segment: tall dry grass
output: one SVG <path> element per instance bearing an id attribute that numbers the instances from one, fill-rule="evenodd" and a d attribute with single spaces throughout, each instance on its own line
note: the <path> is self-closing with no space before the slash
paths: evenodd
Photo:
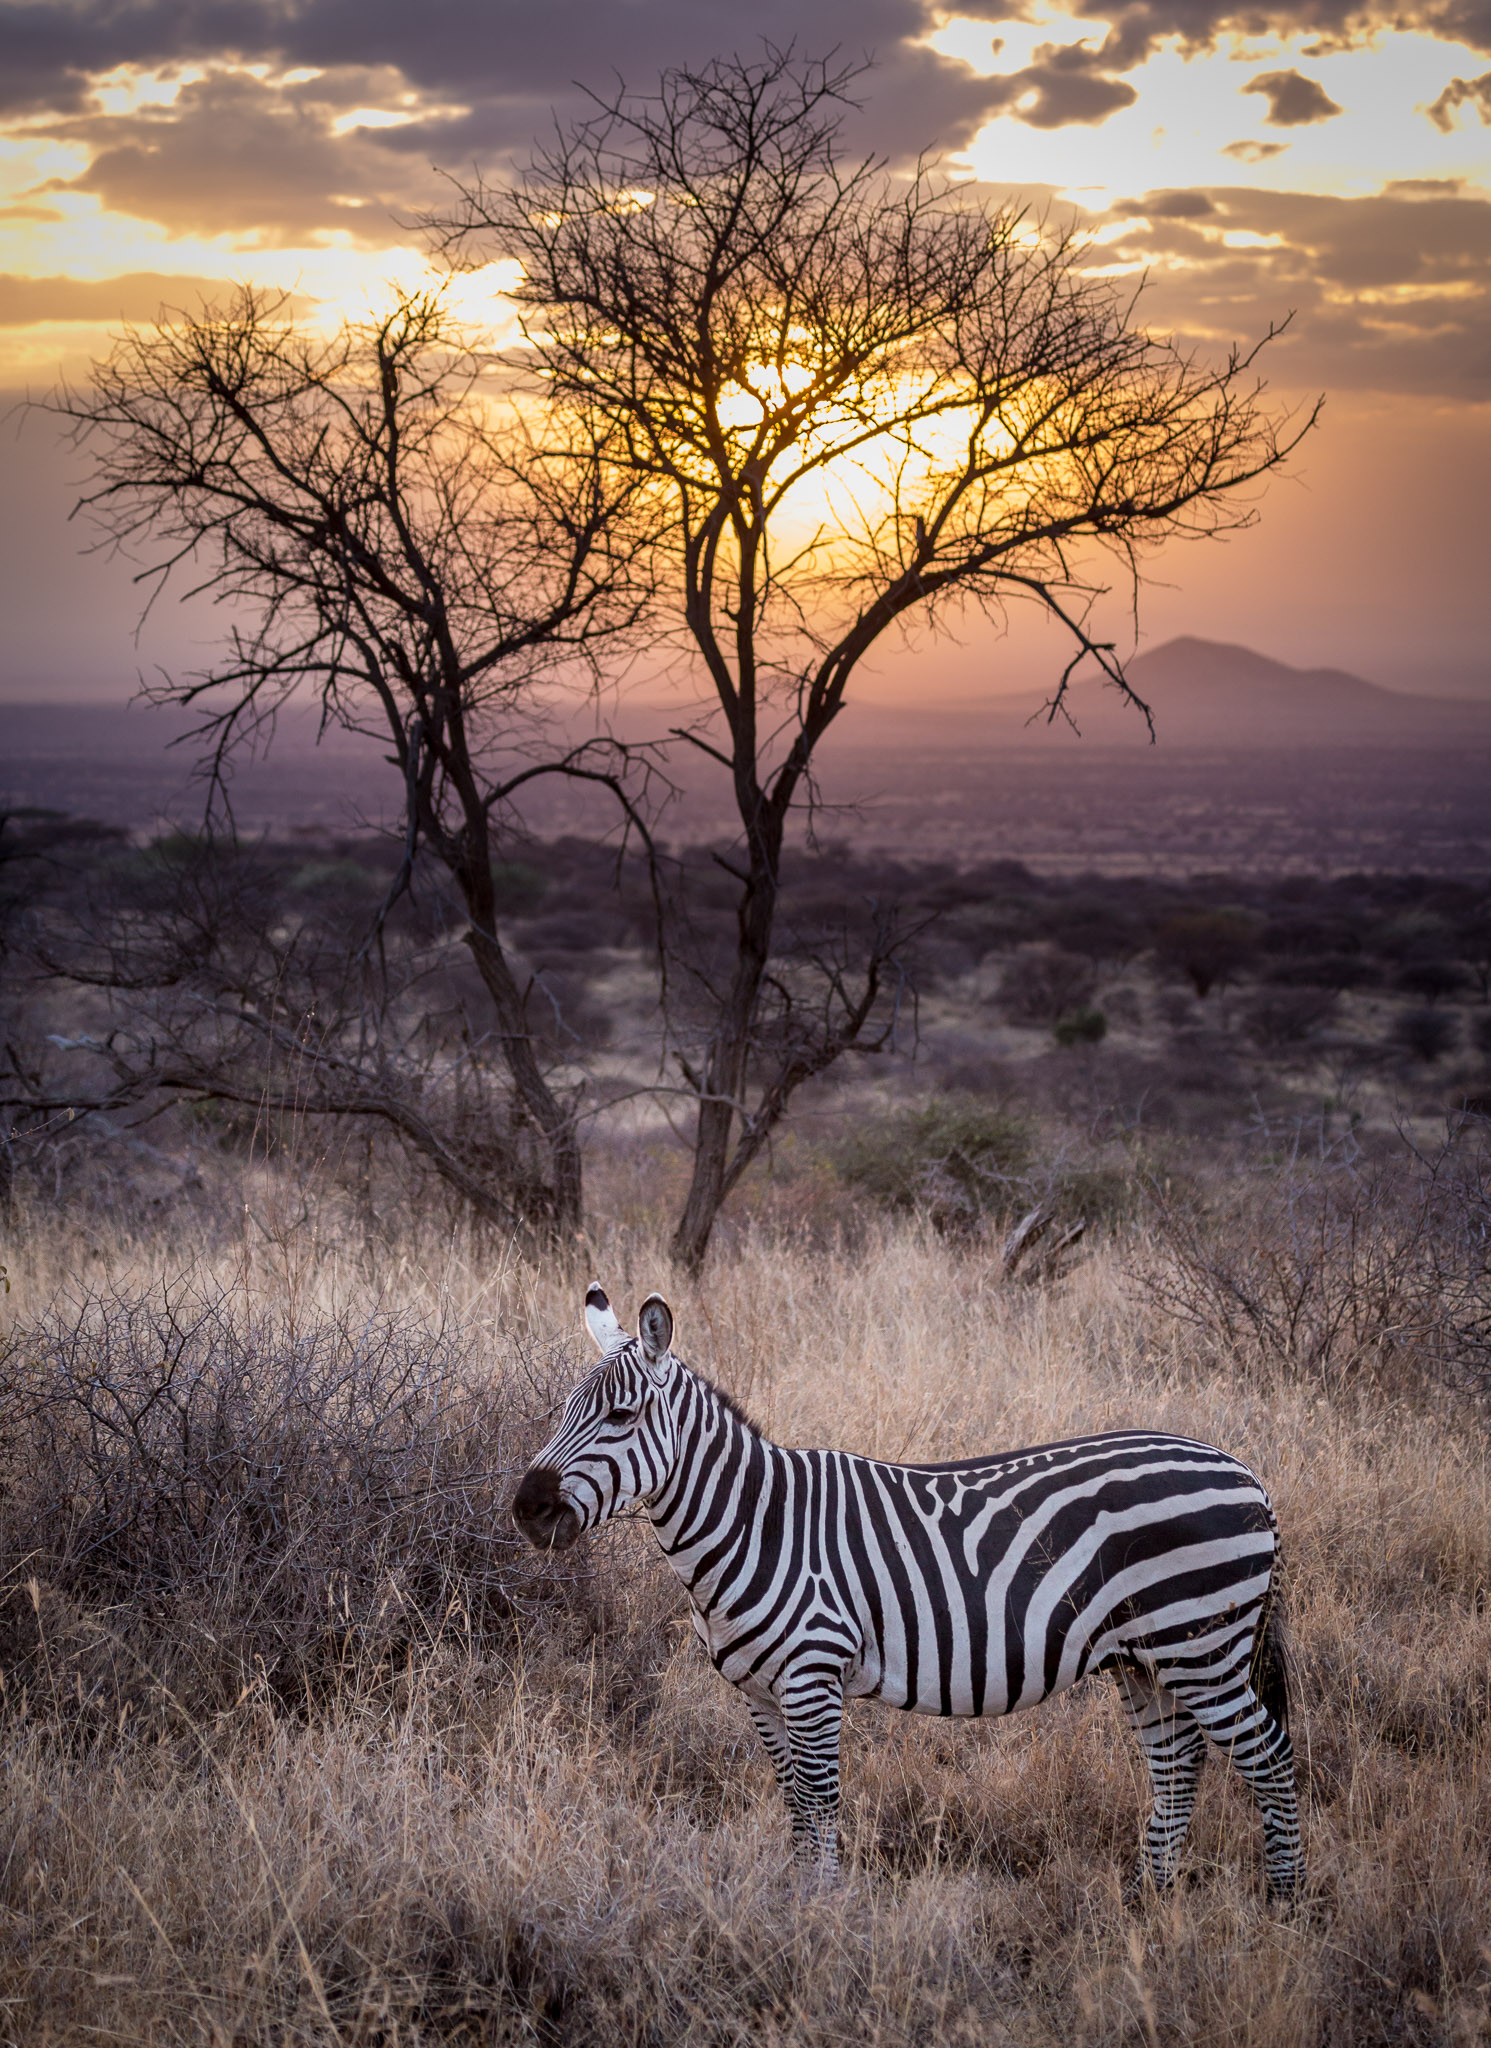
<path id="1" fill-rule="evenodd" d="M 242 1219 L 84 1238 L 62 1218 L 23 1215 L 0 1253 L 12 1277 L 0 1461 L 6 1538 L 0 1943 L 0 2038 L 34 2041 L 1055 2044 L 1472 2042 L 1491 2030 L 1491 1461 L 1469 1411 L 1363 1384 L 1340 1394 L 1207 1351 L 1131 1284 L 1135 1250 L 1120 1237 L 1050 1288 L 1004 1284 L 988 1247 L 950 1244 L 913 1222 L 860 1222 L 852 1254 L 766 1222 L 743 1231 L 696 1288 L 673 1277 L 645 1217 L 545 1263 L 433 1223 L 374 1241 L 330 1198 L 263 1176 Z M 500 1548 L 503 1488 L 541 1432 L 592 1272 L 627 1306 L 661 1284 L 678 1312 L 679 1350 L 721 1378 L 778 1437 L 926 1458 L 1142 1421 L 1208 1437 L 1249 1458 L 1270 1484 L 1285 1536 L 1311 1898 L 1288 1916 L 1264 1906 L 1258 1828 L 1244 1797 L 1213 1763 L 1176 1896 L 1132 1913 L 1118 1899 L 1141 1819 L 1141 1770 L 1104 1681 L 1002 1724 L 924 1723 L 859 1702 L 845 1733 L 845 1883 L 804 1896 L 785 1869 L 786 1827 L 742 1705 L 704 1662 L 645 1528 L 614 1528 L 567 1579 Z M 152 1486 L 139 1446 L 67 1459 L 54 1397 L 62 1354 L 81 1385 L 132 1316 L 137 1335 L 172 1295 L 210 1304 L 217 1337 L 192 1354 L 204 1389 L 225 1360 L 220 1454 L 242 1494 L 197 1498 L 203 1471 L 164 1429 L 158 1456 L 194 1509 L 151 1530 L 135 1511 Z M 296 1357 L 343 1361 L 366 1330 L 385 1330 L 423 1393 L 398 1411 L 375 1394 L 286 1419 Z M 78 1532 L 103 1528 L 101 1501 L 116 1508 L 108 1572 Z M 465 1447 L 441 1508 L 447 1427 Z M 404 1586 L 404 1621 L 388 1625 L 388 1585 Z"/>

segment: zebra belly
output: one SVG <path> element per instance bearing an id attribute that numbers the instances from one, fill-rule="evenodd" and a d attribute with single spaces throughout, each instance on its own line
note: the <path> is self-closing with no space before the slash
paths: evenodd
<path id="1" fill-rule="evenodd" d="M 940 1674 L 930 1674 L 932 1682 L 910 1687 L 905 1659 L 868 1652 L 847 1671 L 844 1689 L 847 1698 L 878 1698 L 904 1711 L 940 1717 L 971 1718 L 1002 1715 L 1012 1710 L 1002 1689 L 986 1687 L 982 1701 L 976 1702 L 967 1671 L 951 1673 L 945 1701 Z"/>

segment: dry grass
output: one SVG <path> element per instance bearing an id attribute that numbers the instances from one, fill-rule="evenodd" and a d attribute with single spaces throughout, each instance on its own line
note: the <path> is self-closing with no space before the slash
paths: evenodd
<path id="1" fill-rule="evenodd" d="M 696 1290 L 673 1280 L 646 1228 L 623 1229 L 539 1270 L 503 1248 L 416 1229 L 374 1257 L 320 1204 L 263 1181 L 242 1232 L 84 1244 L 60 1222 L 24 1217 L 4 1249 L 15 1330 L 38 1328 L 65 1282 L 139 1289 L 183 1272 L 262 1333 L 261 1413 L 286 1336 L 396 1313 L 399 1329 L 440 1325 L 508 1466 L 541 1425 L 520 1399 L 534 1350 L 575 1327 L 580 1287 L 593 1268 L 625 1304 L 662 1282 L 678 1310 L 680 1350 L 718 1375 L 779 1436 L 928 1458 L 1141 1420 L 1207 1436 L 1250 1458 L 1270 1483 L 1286 1538 L 1312 1897 L 1290 1917 L 1264 1907 L 1257 1823 L 1218 1766 L 1208 1769 L 1183 1886 L 1172 1900 L 1130 1914 L 1117 1895 L 1140 1819 L 1140 1768 L 1103 1682 L 1005 1724 L 932 1723 L 856 1705 L 845 1741 L 847 1881 L 834 1893 L 802 1897 L 784 1870 L 786 1831 L 742 1706 L 703 1661 L 644 1529 L 620 1527 L 596 1544 L 589 1578 L 446 1625 L 433 1594 L 397 1640 L 362 1634 L 356 1656 L 319 1664 L 292 1602 L 300 1695 L 272 1677 L 278 1637 L 245 1635 L 231 1599 L 190 1610 L 194 1627 L 222 1626 L 220 1686 L 173 1684 L 188 1606 L 118 1580 L 98 1602 L 52 1524 L 7 1563 L 14 1642 L 5 1677 L 0 1875 L 0 2037 L 18 2041 L 774 2043 L 1248 2044 L 1470 2042 L 1491 2028 L 1491 1462 L 1460 1411 L 1258 1377 L 1215 1355 L 1198 1364 L 1178 1326 L 1134 1297 L 1120 1243 L 1050 1290 L 1002 1286 L 988 1251 L 944 1243 L 912 1222 L 871 1224 L 852 1259 L 762 1227 L 744 1232 Z M 142 1673 L 152 1712 L 82 1711 L 101 1643 Z M 25 1416 L 13 1407 L 1 1475 L 12 1528 L 36 1472 Z M 456 1553 L 443 1558 L 447 1594 L 462 1577 Z"/>

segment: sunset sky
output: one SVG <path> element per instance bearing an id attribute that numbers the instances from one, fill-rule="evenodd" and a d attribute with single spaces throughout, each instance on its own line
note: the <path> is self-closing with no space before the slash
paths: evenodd
<path id="1" fill-rule="evenodd" d="M 811 54 L 874 55 L 853 140 L 902 166 L 925 148 L 960 174 L 1077 214 L 1102 268 L 1149 283 L 1147 321 L 1219 350 L 1293 311 L 1291 332 L 1269 352 L 1270 381 L 1288 398 L 1326 393 L 1325 423 L 1263 500 L 1259 529 L 1223 546 L 1181 549 L 1161 559 L 1140 619 L 1147 645 L 1181 631 L 1241 641 L 1289 661 L 1339 664 L 1398 687 L 1491 695 L 1491 575 L 1486 566 L 1491 455 L 1491 0 L 1413 0 L 1379 11 L 1326 0 L 1091 0 L 1087 7 L 978 0 L 954 13 L 909 0 L 763 0 L 748 11 L 713 0 L 549 0 L 541 7 L 453 0 L 0 0 L 0 404 L 85 373 L 120 317 L 143 321 L 239 278 L 293 289 L 317 322 L 363 309 L 426 271 L 413 217 L 442 198 L 441 170 L 495 174 L 582 102 L 572 80 L 647 87 L 662 67 L 741 48 L 742 25 Z M 0 696 L 125 697 L 141 666 L 198 666 L 210 656 L 211 616 L 164 612 L 136 642 L 128 566 L 79 555 L 87 536 L 65 523 L 78 467 L 44 422 L 11 413 L 0 440 Z M 1038 631 L 991 635 L 882 660 L 873 687 L 886 696 L 1030 686 L 1047 656 Z M 479 312 L 485 284 L 465 280 L 462 303 Z"/>

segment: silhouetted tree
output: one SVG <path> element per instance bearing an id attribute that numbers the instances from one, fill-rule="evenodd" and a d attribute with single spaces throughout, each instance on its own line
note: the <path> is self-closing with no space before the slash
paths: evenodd
<path id="1" fill-rule="evenodd" d="M 535 778 L 557 774 L 607 786 L 634 822 L 625 750 L 604 737 L 573 745 L 553 721 L 552 681 L 587 663 L 638 620 L 647 591 L 622 513 L 640 487 L 587 417 L 578 441 L 550 405 L 541 444 L 526 430 L 522 383 L 468 346 L 437 294 L 401 298 L 388 317 L 322 338 L 293 324 L 286 300 L 243 289 L 230 304 L 122 337 L 85 389 L 53 400 L 94 462 L 94 481 L 81 503 L 115 545 L 143 556 L 142 580 L 158 589 L 173 575 L 229 606 L 233 623 L 224 657 L 204 675 L 159 683 L 146 694 L 199 708 L 212 772 L 219 785 L 236 750 L 262 741 L 291 697 L 310 695 L 325 721 L 384 736 L 404 796 L 405 856 L 374 933 L 426 847 L 454 879 L 511 1084 L 509 1135 L 487 1147 L 501 1168 L 477 1206 L 559 1231 L 577 1226 L 582 1206 L 576 1091 L 556 1084 L 498 926 L 493 862 L 503 817 Z M 115 1093 L 130 1081 L 240 1099 L 249 1086 L 268 1104 L 380 1115 L 408 1133 L 430 1124 L 424 1077 L 379 1054 L 368 1068 L 347 961 L 320 1012 L 304 973 L 308 1028 L 282 1013 L 227 1015 L 222 1002 L 272 965 L 261 946 L 229 973 L 218 943 L 215 1005 L 195 1039 L 178 1014 L 159 1048 L 113 1055 Z M 425 1153 L 470 1195 L 472 1166 L 420 1138 Z M 519 1172 L 506 1170 L 525 1141 L 541 1155 Z M 92 972 L 112 971 L 94 946 Z"/>
<path id="2" fill-rule="evenodd" d="M 1055 716 L 1073 669 L 1085 658 L 1134 703 L 1115 654 L 1089 628 L 1093 548 L 1132 574 L 1146 545 L 1247 522 L 1238 491 L 1275 467 L 1293 443 L 1262 407 L 1246 351 L 1209 366 L 1135 324 L 1132 297 L 1087 269 L 1076 238 L 922 171 L 906 182 L 845 156 L 838 131 L 856 73 L 769 52 L 666 73 L 654 95 L 602 98 L 511 186 L 472 185 L 443 235 L 453 259 L 517 258 L 523 274 L 513 293 L 551 404 L 585 416 L 593 439 L 628 463 L 671 570 L 672 618 L 716 709 L 687 735 L 727 775 L 739 821 L 733 959 L 704 988 L 706 1016 L 696 1040 L 675 1049 L 697 1107 L 692 1181 L 673 1246 L 686 1267 L 699 1268 L 721 1203 L 765 1143 L 798 1085 L 882 1028 L 892 939 L 873 940 L 854 977 L 838 961 L 816 1010 L 773 966 L 784 837 L 793 808 L 812 803 L 816 749 L 844 706 L 857 665 L 898 621 L 950 622 L 966 604 L 998 617 L 1013 598 L 1033 600 L 1062 627 L 1073 654 L 1051 701 Z"/>

